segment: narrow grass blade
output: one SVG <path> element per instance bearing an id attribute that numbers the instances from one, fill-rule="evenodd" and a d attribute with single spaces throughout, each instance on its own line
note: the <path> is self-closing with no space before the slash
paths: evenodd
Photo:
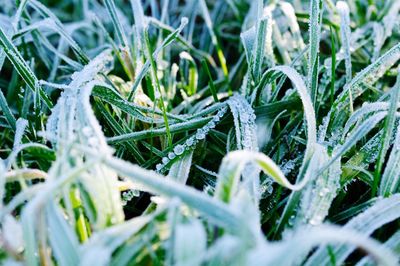
<path id="1" fill-rule="evenodd" d="M 396 112 L 398 108 L 398 105 L 400 93 L 400 72 L 397 77 L 396 83 L 392 89 L 390 96 L 390 104 L 387 116 L 385 122 L 384 127 L 384 131 L 382 139 L 382 144 L 381 148 L 376 165 L 372 190 L 371 192 L 374 197 L 378 189 L 379 183 L 381 183 L 379 191 L 379 195 L 387 196 L 391 193 L 394 193 L 393 189 L 386 189 L 391 186 L 387 184 L 395 184 L 399 182 L 394 180 L 388 180 L 388 178 L 396 179 L 394 177 L 387 174 L 384 174 L 381 181 L 381 174 L 383 166 L 390 143 L 395 126 L 396 118 Z M 394 167 L 388 163 L 385 169 L 389 174 L 392 170 L 391 167 Z M 392 153 L 394 153 L 397 149 L 396 143 L 393 148 Z"/>
<path id="2" fill-rule="evenodd" d="M 5 116 L 10 126 L 15 130 L 16 126 L 16 120 L 10 109 L 2 91 L 0 87 L 0 108 Z"/>
<path id="3" fill-rule="evenodd" d="M 320 0 L 310 0 L 310 16 L 309 33 L 309 37 L 310 43 L 309 47 L 308 78 L 307 77 L 309 92 L 310 93 L 314 106 L 316 106 L 317 92 L 318 85 L 319 63 L 319 52 L 320 34 L 320 30 L 321 26 L 320 23 L 322 10 L 321 12 L 320 8 L 323 2 Z"/>
<path id="4" fill-rule="evenodd" d="M 375 230 L 388 223 L 400 217 L 400 195 L 396 194 L 388 198 L 379 200 L 371 207 L 362 213 L 350 220 L 343 228 L 346 229 L 353 229 L 366 236 L 372 234 Z M 330 265 L 330 261 L 326 247 L 320 247 L 307 261 L 306 265 Z M 354 248 L 346 245 L 334 245 L 333 250 L 337 263 L 340 264 L 350 255 Z"/>
<path id="5" fill-rule="evenodd" d="M 30 89 L 34 92 L 38 89 L 41 99 L 43 100 L 47 107 L 51 108 L 53 106 L 52 103 L 41 87 L 40 88 L 39 82 L 36 76 L 28 65 L 22 57 L 18 50 L 13 44 L 9 38 L 7 37 L 2 28 L 0 28 L 0 44 L 3 48 L 5 53 L 6 53 L 7 57 L 12 63 L 15 68 L 20 75 L 27 84 Z"/>

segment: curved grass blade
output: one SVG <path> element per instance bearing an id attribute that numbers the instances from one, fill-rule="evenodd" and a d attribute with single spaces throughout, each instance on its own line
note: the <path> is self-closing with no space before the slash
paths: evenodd
<path id="1" fill-rule="evenodd" d="M 292 82 L 297 91 L 300 96 L 303 106 L 304 110 L 304 114 L 307 124 L 307 142 L 303 160 L 297 179 L 300 183 L 305 176 L 311 158 L 314 152 L 315 144 L 317 140 L 316 127 L 316 121 L 315 112 L 313 107 L 313 103 L 302 78 L 293 68 L 286 66 L 279 66 L 267 71 L 264 75 L 265 79 L 269 79 L 272 80 L 277 78 L 276 72 L 281 72 L 288 76 Z M 290 196 L 275 232 L 278 233 L 282 231 L 284 226 L 291 216 L 300 199 L 300 193 L 295 190 Z"/>
<path id="2" fill-rule="evenodd" d="M 388 198 L 378 200 L 374 205 L 352 219 L 342 228 L 347 229 L 353 229 L 366 236 L 370 235 L 377 229 L 384 225 L 400 217 L 400 194 L 395 194 Z M 324 247 L 320 247 L 307 261 L 306 265 L 330 265 L 330 261 L 327 249 Z M 343 263 L 346 258 L 350 255 L 354 248 L 346 245 L 335 245 L 333 248 L 333 253 L 338 264 Z"/>

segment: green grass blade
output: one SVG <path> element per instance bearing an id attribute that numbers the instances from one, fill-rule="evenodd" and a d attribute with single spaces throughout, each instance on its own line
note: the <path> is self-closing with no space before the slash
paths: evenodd
<path id="1" fill-rule="evenodd" d="M 19 74 L 27 84 L 30 89 L 34 92 L 38 89 L 41 99 L 43 100 L 47 107 L 51 108 L 53 105 L 49 98 L 40 86 L 38 80 L 36 76 L 28 65 L 23 58 L 17 49 L 11 41 L 6 35 L 2 28 L 0 28 L 0 44 L 3 48 L 5 53 L 6 53 L 7 57 L 12 63 L 15 68 Z"/>
<path id="2" fill-rule="evenodd" d="M 16 120 L 9 107 L 5 97 L 4 98 L 4 93 L 3 95 L 2 91 L 0 87 L 0 108 L 5 116 L 10 126 L 15 130 L 16 126 Z"/>
<path id="3" fill-rule="evenodd" d="M 396 83 L 392 89 L 390 96 L 390 104 L 387 116 L 385 122 L 384 127 L 384 131 L 382 139 L 382 144 L 381 148 L 376 165 L 374 176 L 374 180 L 372 190 L 371 192 L 374 197 L 378 189 L 379 184 L 380 182 L 379 195 L 386 196 L 390 194 L 395 192 L 395 189 L 391 189 L 389 184 L 398 183 L 393 180 L 388 180 L 388 178 L 394 178 L 387 174 L 384 174 L 381 181 L 381 174 L 386 155 L 388 150 L 395 126 L 396 119 L 396 115 L 400 93 L 400 73 L 398 75 Z M 388 164 L 385 171 L 389 172 L 394 170 L 391 169 L 392 165 Z M 393 152 L 394 154 L 397 148 L 395 145 L 393 148 Z"/>

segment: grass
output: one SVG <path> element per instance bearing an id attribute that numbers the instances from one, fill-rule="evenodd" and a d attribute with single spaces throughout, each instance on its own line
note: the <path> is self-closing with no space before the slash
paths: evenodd
<path id="1" fill-rule="evenodd" d="M 0 7 L 0 264 L 9 265 L 380 265 L 398 265 L 400 261 L 400 173 L 400 132 L 398 108 L 400 85 L 399 63 L 400 57 L 400 4 L 396 1 L 314 1 L 219 0 L 215 1 L 141 0 L 58 1 L 48 0 L 6 0 Z"/>

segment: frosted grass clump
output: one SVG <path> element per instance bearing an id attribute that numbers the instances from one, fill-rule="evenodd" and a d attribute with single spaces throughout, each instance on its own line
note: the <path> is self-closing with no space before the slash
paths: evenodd
<path id="1" fill-rule="evenodd" d="M 253 110 L 245 98 L 238 95 L 234 95 L 228 100 L 228 104 L 232 113 L 234 120 L 236 136 L 236 141 L 237 149 L 252 150 L 257 151 L 258 147 L 256 133 L 255 115 Z"/>
<path id="2" fill-rule="evenodd" d="M 220 121 L 227 111 L 227 107 L 222 107 L 204 127 L 197 129 L 194 135 L 188 138 L 185 142 L 181 144 L 177 144 L 168 155 L 162 158 L 160 163 L 156 165 L 156 172 L 162 172 L 166 171 L 166 167 L 177 157 L 181 156 L 187 151 L 194 149 L 199 142 L 205 139 L 210 130 L 214 129 Z"/>
<path id="3" fill-rule="evenodd" d="M 329 209 L 340 187 L 340 180 L 341 170 L 340 159 L 337 159 L 326 171 L 313 177 L 306 189 L 302 190 L 302 195 L 301 208 L 299 212 L 300 224 L 308 224 L 312 226 L 321 225 L 328 214 Z M 317 173 L 322 166 L 330 160 L 329 156 L 325 147 L 318 145 L 315 154 L 315 158 L 312 159 L 311 164 L 315 167 L 311 172 L 310 174 Z"/>
<path id="4" fill-rule="evenodd" d="M 167 0 L 95 1 L 5 1 L 0 12 L 0 265 L 199 265 L 399 265 L 399 183 L 399 81 L 400 39 L 398 23 L 400 8 L 398 1 L 369 1 L 365 4 L 354 1 L 246 1 L 242 0 L 188 1 Z"/>

